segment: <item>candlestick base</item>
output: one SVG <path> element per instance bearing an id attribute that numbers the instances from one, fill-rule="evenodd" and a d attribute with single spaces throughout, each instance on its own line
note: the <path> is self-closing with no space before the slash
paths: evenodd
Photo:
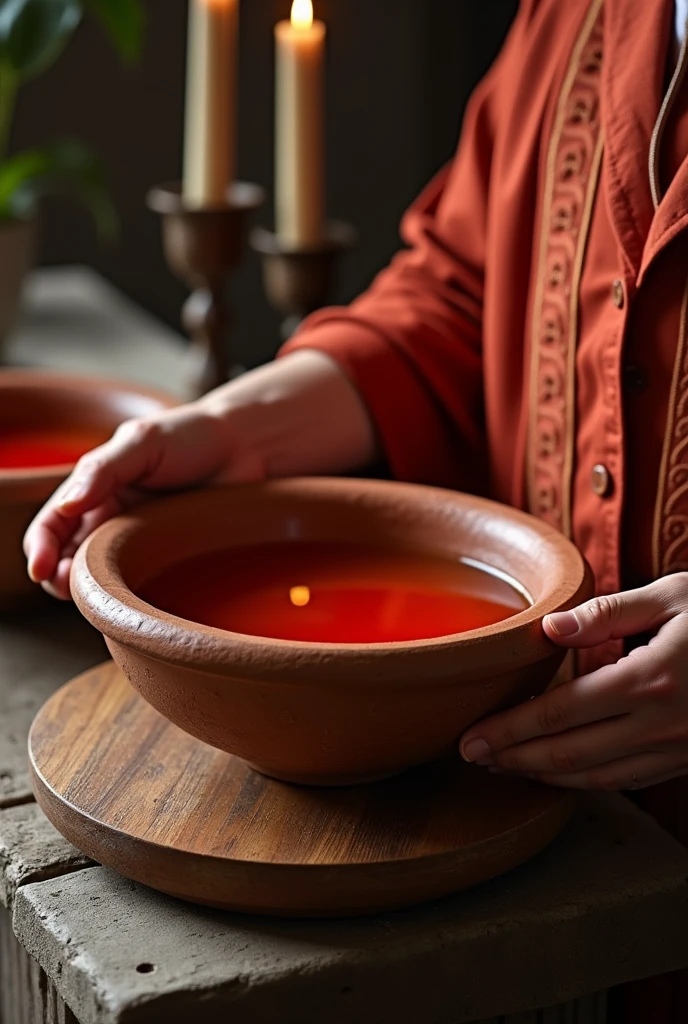
<path id="1" fill-rule="evenodd" d="M 255 228 L 250 235 L 250 244 L 263 258 L 263 275 L 265 291 L 271 304 L 285 316 L 281 333 L 285 340 L 291 335 L 304 317 L 326 304 L 331 293 L 338 261 L 344 253 L 353 247 L 358 236 L 354 227 L 344 222 L 336 221 L 327 225 L 323 240 L 318 246 L 298 247 L 284 245 L 276 234 L 263 228 Z"/>
<path id="2" fill-rule="evenodd" d="M 248 217 L 263 204 L 266 195 L 261 187 L 253 183 L 235 182 L 229 187 L 225 206 L 201 208 L 188 206 L 182 197 L 180 184 L 168 184 L 152 188 L 147 197 L 148 207 L 162 217 L 163 247 L 167 262 L 173 273 L 188 284 L 192 291 L 182 311 L 182 323 L 192 338 L 199 354 L 200 370 L 192 386 L 197 397 L 225 382 L 230 376 L 228 337 L 231 315 L 225 292 L 228 276 L 241 261 L 245 229 Z"/>

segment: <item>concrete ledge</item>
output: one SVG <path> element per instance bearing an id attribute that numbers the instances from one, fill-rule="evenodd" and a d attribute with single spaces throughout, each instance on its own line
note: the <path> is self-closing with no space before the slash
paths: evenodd
<path id="1" fill-rule="evenodd" d="M 52 983 L 33 959 L 23 950 L 12 933 L 9 913 L 0 907 L 0 1024 L 80 1024 L 62 1000 Z"/>
<path id="2" fill-rule="evenodd" d="M 10 910 L 19 887 L 81 869 L 91 863 L 60 836 L 34 803 L 0 810 L 0 1024 L 77 1024 L 76 1020 L 40 967 L 19 944 L 12 931 Z"/>
<path id="3" fill-rule="evenodd" d="M 50 881 L 22 886 L 17 893 L 14 914 L 15 933 L 83 1024 L 170 1024 L 201 1014 L 205 1024 L 247 1024 L 276 1020 L 289 1024 L 419 1024 L 456 1024 L 553 1005 L 636 978 L 688 966 L 688 852 L 622 797 L 609 794 L 587 795 L 569 828 L 548 850 L 520 870 L 468 893 L 416 911 L 360 922 L 280 922 L 221 914 L 165 898 L 98 867 Z"/>
<path id="4" fill-rule="evenodd" d="M 92 866 L 92 862 L 67 842 L 54 828 L 35 803 L 0 810 L 0 905 L 11 909 L 18 889 L 22 885 L 46 880 Z"/>

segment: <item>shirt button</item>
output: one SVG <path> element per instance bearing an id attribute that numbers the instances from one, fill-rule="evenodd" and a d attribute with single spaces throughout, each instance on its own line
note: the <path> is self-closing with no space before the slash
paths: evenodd
<path id="1" fill-rule="evenodd" d="M 612 289 L 611 293 L 613 302 L 617 309 L 622 309 L 624 305 L 625 300 L 624 285 L 620 279 L 615 279 L 612 285 Z"/>
<path id="2" fill-rule="evenodd" d="M 611 493 L 612 487 L 612 478 L 607 468 L 602 464 L 596 464 L 593 468 L 591 475 L 591 486 L 592 490 L 598 497 L 602 498 L 606 497 Z"/>
<path id="3" fill-rule="evenodd" d="M 623 369 L 623 387 L 626 394 L 633 396 L 639 395 L 646 390 L 648 383 L 648 376 L 645 370 L 634 364 L 627 364 Z"/>

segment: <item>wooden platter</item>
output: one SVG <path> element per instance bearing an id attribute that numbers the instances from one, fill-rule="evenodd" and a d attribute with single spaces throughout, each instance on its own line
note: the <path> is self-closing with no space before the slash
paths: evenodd
<path id="1" fill-rule="evenodd" d="M 238 759 L 199 742 L 170 723 L 138 695 L 110 661 L 76 678 L 49 699 L 35 718 L 28 741 L 35 797 L 58 831 L 91 858 L 153 888 L 190 901 L 243 912 L 287 916 L 350 916 L 397 909 L 440 897 L 503 873 L 537 853 L 560 831 L 572 811 L 572 795 L 525 781 L 493 776 L 458 759 L 426 766 L 382 783 L 339 789 L 295 787 L 260 776 Z"/>

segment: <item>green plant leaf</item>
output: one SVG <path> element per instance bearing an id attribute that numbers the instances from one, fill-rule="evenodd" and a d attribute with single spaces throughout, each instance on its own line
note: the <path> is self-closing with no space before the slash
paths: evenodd
<path id="1" fill-rule="evenodd" d="M 0 61 L 12 68 L 19 78 L 24 79 L 40 74 L 55 60 L 78 25 L 82 14 L 81 4 L 76 0 L 0 0 Z"/>
<path id="2" fill-rule="evenodd" d="M 125 60 L 132 60 L 139 56 L 143 41 L 145 22 L 144 10 L 139 0 L 82 0 L 84 8 L 98 18 L 109 35 L 119 54 Z"/>
<path id="3" fill-rule="evenodd" d="M 27 217 L 33 214 L 42 195 L 59 193 L 73 196 L 86 203 L 94 217 L 101 237 L 112 237 L 116 232 L 117 222 L 113 204 L 106 186 L 100 163 L 87 147 L 75 141 L 68 140 L 54 143 L 44 148 L 29 150 L 0 163 L 0 218 Z"/>

